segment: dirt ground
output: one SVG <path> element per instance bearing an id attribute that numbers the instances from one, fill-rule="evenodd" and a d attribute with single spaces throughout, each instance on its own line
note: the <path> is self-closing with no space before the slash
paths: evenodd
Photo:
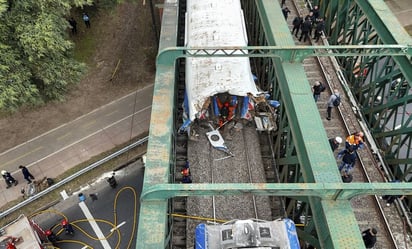
<path id="1" fill-rule="evenodd" d="M 90 9 L 91 23 L 91 29 L 86 29 L 81 17 L 76 17 L 78 25 L 78 34 L 72 38 L 77 44 L 92 36 L 97 40 L 94 52 L 88 61 L 88 69 L 81 82 L 70 90 L 65 101 L 50 103 L 38 108 L 25 108 L 11 115 L 0 118 L 0 136 L 2 141 L 0 147 L 1 152 L 27 141 L 39 135 L 74 119 L 136 90 L 154 82 L 155 64 L 155 56 L 157 52 L 157 44 L 153 30 L 150 8 L 148 4 L 144 5 L 140 0 L 133 3 L 124 2 L 110 11 Z M 117 65 L 119 65 L 112 81 L 111 79 Z"/>

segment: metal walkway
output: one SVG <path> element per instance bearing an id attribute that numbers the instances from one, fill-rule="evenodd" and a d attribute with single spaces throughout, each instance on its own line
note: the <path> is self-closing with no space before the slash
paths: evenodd
<path id="1" fill-rule="evenodd" d="M 372 150 L 394 178 L 409 181 L 412 162 L 412 129 L 410 113 L 412 113 L 412 87 L 411 39 L 387 7 L 383 1 L 318 1 L 313 4 L 319 4 L 321 15 L 326 17 L 326 32 L 330 46 L 296 46 L 283 16 L 278 2 L 274 0 L 263 0 L 259 1 L 241 0 L 245 14 L 253 25 L 248 30 L 254 46 L 243 48 L 248 54 L 227 54 L 222 56 L 247 56 L 261 66 L 261 78 L 273 84 L 273 95 L 283 103 L 281 112 L 280 133 L 274 138 L 277 145 L 278 165 L 298 169 L 300 177 L 293 183 L 284 184 L 171 184 L 170 175 L 174 168 L 173 142 L 177 128 L 173 124 L 175 105 L 175 64 L 177 59 L 192 56 L 217 56 L 216 53 L 205 54 L 203 50 L 190 50 L 176 47 L 178 24 L 179 0 L 165 0 L 158 59 L 144 185 L 141 197 L 141 208 L 137 244 L 137 248 L 152 249 L 167 248 L 173 218 L 168 216 L 171 198 L 179 196 L 218 195 L 220 190 L 225 189 L 225 194 L 232 195 L 248 192 L 253 194 L 291 196 L 306 200 L 313 213 L 313 227 L 317 232 L 318 244 L 325 248 L 362 248 L 363 243 L 359 234 L 359 227 L 350 204 L 350 199 L 358 195 L 412 194 L 412 183 L 401 183 L 394 186 L 389 183 L 359 183 L 343 184 L 335 168 L 336 162 L 331 152 L 319 155 L 319 151 L 330 151 L 326 134 L 318 131 L 322 124 L 317 108 L 314 103 L 302 62 L 308 56 L 336 56 L 344 79 L 348 85 L 344 87 L 347 94 L 353 96 L 358 113 L 365 119 L 365 128 L 372 134 L 375 146 Z M 410 209 L 412 202 L 408 199 L 406 204 Z"/>

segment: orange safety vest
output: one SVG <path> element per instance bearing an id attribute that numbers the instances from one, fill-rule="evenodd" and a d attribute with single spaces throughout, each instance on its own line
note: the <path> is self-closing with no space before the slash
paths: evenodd
<path id="1" fill-rule="evenodd" d="M 351 135 L 346 138 L 346 142 L 350 144 L 351 145 L 359 145 L 362 141 L 363 143 L 363 139 L 361 137 L 353 135 Z"/>

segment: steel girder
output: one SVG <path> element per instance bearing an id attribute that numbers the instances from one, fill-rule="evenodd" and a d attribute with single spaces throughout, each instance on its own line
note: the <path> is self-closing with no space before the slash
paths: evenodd
<path id="1" fill-rule="evenodd" d="M 174 65 L 176 58 L 181 57 L 183 49 L 166 50 L 167 47 L 173 47 L 176 31 L 173 20 L 177 21 L 177 1 L 166 0 L 163 23 L 160 50 L 165 52 L 158 55 L 155 90 L 148 151 L 148 160 L 146 165 L 144 185 L 142 195 L 137 248 L 150 249 L 165 248 L 168 236 L 167 219 L 168 198 L 172 196 L 188 196 L 189 192 L 201 195 L 218 194 L 224 189 L 233 194 L 248 192 L 259 194 L 280 195 L 289 195 L 297 200 L 303 200 L 302 208 L 298 208 L 299 213 L 313 216 L 310 221 L 306 215 L 307 223 L 304 233 L 300 233 L 301 237 L 306 239 L 317 247 L 334 248 L 345 248 L 349 240 L 354 247 L 362 247 L 362 241 L 358 232 L 358 226 L 348 200 L 350 195 L 338 193 L 349 193 L 353 190 L 347 190 L 350 185 L 339 186 L 333 182 L 341 180 L 335 168 L 327 165 L 336 165 L 332 155 L 315 156 L 310 147 L 314 146 L 329 151 L 327 143 L 318 142 L 327 138 L 325 134 L 316 136 L 317 143 L 309 128 L 318 127 L 321 123 L 320 118 L 306 122 L 304 113 L 314 113 L 315 109 L 309 87 L 306 80 L 301 64 L 289 62 L 303 60 L 304 57 L 316 53 L 312 48 L 295 49 L 295 54 L 289 31 L 282 18 L 278 20 L 269 20 L 274 16 L 282 16 L 277 1 L 271 0 L 256 0 L 257 9 L 254 19 L 261 16 L 262 20 L 256 32 L 256 43 L 266 45 L 280 45 L 280 53 L 261 55 L 256 57 L 273 57 L 270 59 L 262 60 L 256 65 L 262 75 L 268 75 L 264 84 L 273 84 L 273 96 L 279 96 L 283 103 L 281 127 L 283 133 L 278 133 L 275 138 L 280 154 L 282 146 L 285 150 L 285 156 L 280 157 L 279 163 L 295 169 L 295 182 L 313 182 L 314 186 L 309 186 L 303 196 L 299 197 L 306 184 L 293 186 L 267 185 L 262 189 L 258 186 L 235 185 L 231 186 L 215 186 L 221 189 L 211 189 L 214 185 L 209 185 L 205 188 L 198 186 L 187 192 L 181 189 L 182 185 L 169 184 L 170 161 L 172 161 L 171 150 L 173 127 L 173 101 L 170 93 L 174 91 Z M 370 185 L 358 188 L 366 194 L 374 194 L 369 190 L 378 189 L 379 194 L 386 193 L 391 194 L 400 193 L 390 185 L 387 189 L 378 184 L 378 188 Z M 319 242 L 308 232 L 313 230 L 323 231 L 319 236 Z M 323 55 L 334 50 L 325 47 Z M 407 187 L 398 191 L 405 191 L 412 188 Z M 278 188 L 287 188 L 287 191 L 282 191 Z M 338 232 L 344 227 L 345 233 Z M 304 84 L 309 89 L 301 89 Z M 300 106 L 307 106 L 302 111 Z M 330 195 L 332 188 L 335 194 Z M 335 195 L 339 198 L 329 198 Z M 305 203 L 310 203 L 311 209 Z M 344 216 L 344 221 L 338 218 Z"/>
<path id="2" fill-rule="evenodd" d="M 410 149 L 412 142 L 411 120 L 412 106 L 412 71 L 411 56 L 397 57 L 383 55 L 379 57 L 373 56 L 349 56 L 338 59 L 346 75 L 352 92 L 356 99 L 378 145 L 384 156 L 386 163 L 392 170 L 398 178 L 409 180 L 411 171 L 412 159 L 412 153 Z M 377 44 L 412 44 L 412 40 L 393 15 L 384 2 L 380 0 L 366 1 L 361 0 L 353 1 L 346 0 L 336 1 L 321 1 L 321 5 L 326 5 L 324 14 L 330 22 L 328 30 L 330 44 L 372 45 Z"/>

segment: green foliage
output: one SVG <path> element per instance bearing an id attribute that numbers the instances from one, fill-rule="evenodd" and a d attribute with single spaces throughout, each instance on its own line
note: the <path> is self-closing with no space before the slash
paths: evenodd
<path id="1" fill-rule="evenodd" d="M 65 17 L 69 12 L 72 6 L 81 6 L 85 4 L 91 4 L 91 0 L 20 0 L 10 1 L 0 0 L 0 55 L 0 110 L 13 110 L 23 105 L 35 105 L 50 100 L 62 100 L 69 85 L 77 83 L 84 70 L 84 65 L 75 61 L 72 57 L 73 44 L 68 38 L 67 30 L 69 25 Z M 8 3 L 13 4 L 8 7 Z"/>

